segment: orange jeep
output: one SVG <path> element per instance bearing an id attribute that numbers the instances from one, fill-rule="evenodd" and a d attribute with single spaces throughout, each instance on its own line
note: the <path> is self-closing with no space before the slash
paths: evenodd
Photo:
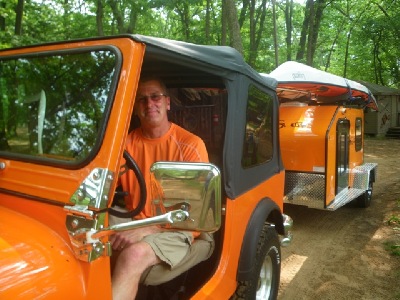
<path id="1" fill-rule="evenodd" d="M 182 42 L 136 35 L 129 35 L 53 43 L 0 51 L 0 136 L 0 299 L 61 299 L 67 295 L 72 299 L 111 299 L 111 275 L 110 258 L 112 251 L 108 238 L 113 232 L 156 224 L 173 228 L 213 232 L 217 247 L 210 258 L 165 284 L 161 277 L 155 285 L 141 286 L 138 299 L 173 299 L 177 297 L 187 299 L 275 299 L 278 293 L 281 257 L 280 246 L 290 243 L 291 219 L 282 213 L 285 175 L 280 152 L 278 135 L 279 123 L 275 79 L 262 77 L 245 63 L 239 53 L 229 47 L 196 45 Z M 166 81 L 171 97 L 170 120 L 200 136 L 206 144 L 211 163 L 156 162 L 151 169 L 154 190 L 146 191 L 144 181 L 135 163 L 124 150 L 126 136 L 135 123 L 132 114 L 139 77 L 154 73 Z M 122 215 L 133 218 L 131 222 L 108 226 L 108 215 L 121 215 L 113 206 L 114 195 L 123 192 L 116 189 L 123 157 L 141 184 L 141 194 L 151 193 L 154 204 L 155 217 L 143 220 L 133 220 L 142 206 Z"/>

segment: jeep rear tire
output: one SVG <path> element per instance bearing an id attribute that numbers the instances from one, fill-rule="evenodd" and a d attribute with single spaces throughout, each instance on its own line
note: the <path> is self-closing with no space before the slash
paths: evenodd
<path id="1" fill-rule="evenodd" d="M 239 281 L 235 294 L 231 299 L 242 300 L 255 300 L 253 299 L 262 300 L 272 300 L 277 298 L 280 280 L 281 260 L 280 244 L 275 228 L 268 224 L 264 224 L 264 226 L 258 241 L 255 266 L 252 272 L 250 281 Z"/>

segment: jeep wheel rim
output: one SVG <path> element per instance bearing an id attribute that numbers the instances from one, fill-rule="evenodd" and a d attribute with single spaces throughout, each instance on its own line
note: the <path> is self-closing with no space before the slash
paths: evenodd
<path id="1" fill-rule="evenodd" d="M 256 300 L 269 299 L 270 294 L 271 292 L 272 281 L 273 267 L 271 258 L 268 255 L 264 260 L 263 264 L 261 268 L 259 279 L 259 284 L 256 296 Z"/>

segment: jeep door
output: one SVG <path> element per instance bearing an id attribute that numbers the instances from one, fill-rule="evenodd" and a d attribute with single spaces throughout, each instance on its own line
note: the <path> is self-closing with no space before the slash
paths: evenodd
<path id="1" fill-rule="evenodd" d="M 0 214 L 0 287 L 0 299 L 35 299 L 45 295 L 56 299 L 68 294 L 75 299 L 100 299 L 111 298 L 110 270 L 107 249 L 86 247 L 77 252 L 68 235 L 67 227 L 86 226 L 96 229 L 106 224 L 106 210 L 113 195 L 118 175 L 136 89 L 144 53 L 144 45 L 129 37 L 120 37 L 55 43 L 0 51 Z M 97 259 L 89 262 L 94 255 Z M 83 226 L 80 221 L 88 222 Z"/>

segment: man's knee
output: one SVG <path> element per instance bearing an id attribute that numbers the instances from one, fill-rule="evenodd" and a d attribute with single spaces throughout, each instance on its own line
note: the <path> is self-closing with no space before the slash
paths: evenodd
<path id="1" fill-rule="evenodd" d="M 159 258 L 155 254 L 153 250 L 147 243 L 143 242 L 137 242 L 139 243 L 132 244 L 122 250 L 119 255 L 117 264 L 123 268 L 133 268 L 138 272 L 142 272 L 149 267 L 160 262 Z"/>

